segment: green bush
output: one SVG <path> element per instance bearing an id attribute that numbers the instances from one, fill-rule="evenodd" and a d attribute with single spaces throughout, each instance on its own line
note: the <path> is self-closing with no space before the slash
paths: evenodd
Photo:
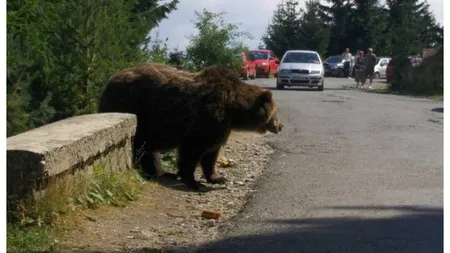
<path id="1" fill-rule="evenodd" d="M 213 65 L 220 65 L 225 66 L 235 71 L 239 69 L 242 64 L 242 60 L 235 55 L 241 52 L 248 50 L 243 44 L 243 39 L 248 38 L 252 38 L 252 35 L 246 32 L 239 31 L 239 26 L 236 24 L 226 23 L 224 19 L 226 12 L 212 13 L 203 8 L 203 12 L 194 12 L 197 18 L 194 22 L 194 26 L 198 30 L 198 34 L 189 36 L 190 41 L 191 41 L 187 48 L 187 59 L 185 68 L 191 71 L 197 71 L 205 67 Z"/>
<path id="2" fill-rule="evenodd" d="M 427 95 L 439 95 L 443 94 L 443 50 L 441 49 L 434 55 L 424 59 L 421 65 L 416 67 L 408 67 L 404 74 L 404 77 L 401 84 L 402 90 L 408 93 L 414 94 Z"/>

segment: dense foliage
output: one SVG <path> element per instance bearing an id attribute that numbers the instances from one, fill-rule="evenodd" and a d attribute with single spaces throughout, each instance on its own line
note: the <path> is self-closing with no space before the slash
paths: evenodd
<path id="1" fill-rule="evenodd" d="M 197 34 L 189 36 L 190 42 L 186 50 L 188 60 L 193 64 L 195 69 L 199 69 L 203 67 L 214 65 L 224 65 L 236 71 L 242 63 L 242 59 L 235 56 L 241 52 L 248 50 L 243 44 L 243 40 L 247 38 L 252 38 L 251 34 L 239 30 L 239 25 L 237 24 L 227 23 L 224 18 L 226 12 L 212 13 L 203 8 L 202 12 L 195 11 L 196 19 L 194 22 L 194 26 L 198 32 Z"/>
<path id="2" fill-rule="evenodd" d="M 102 0 L 87 0 L 80 4 L 76 1 L 62 0 L 41 1 L 37 0 L 13 0 L 7 2 L 7 132 L 8 136 L 57 120 L 75 115 L 94 112 L 99 94 L 108 76 L 118 70 L 142 61 L 150 61 L 155 54 L 147 48 L 150 39 L 147 34 L 169 13 L 175 9 L 178 0 L 167 1 L 160 5 L 158 0 L 136 0 L 124 1 Z"/>
<path id="3" fill-rule="evenodd" d="M 319 3 L 317 1 L 309 0 L 306 3 L 306 9 L 300 9 L 298 1 L 289 0 L 279 3 L 274 13 L 272 20 L 267 29 L 267 33 L 263 35 L 262 40 L 265 47 L 272 49 L 277 56 L 281 57 L 286 50 L 304 48 L 304 49 L 315 50 L 324 55 L 326 52 L 326 47 L 328 46 L 329 28 L 325 19 L 320 16 L 321 12 Z"/>

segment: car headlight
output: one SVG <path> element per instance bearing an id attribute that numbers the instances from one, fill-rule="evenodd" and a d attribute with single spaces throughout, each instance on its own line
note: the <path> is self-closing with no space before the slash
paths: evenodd
<path id="1" fill-rule="evenodd" d="M 345 65 L 342 63 L 340 63 L 335 66 L 339 67 L 343 67 Z"/>
<path id="2" fill-rule="evenodd" d="M 322 72 L 319 70 L 312 70 L 311 69 L 310 74 L 319 74 Z"/>

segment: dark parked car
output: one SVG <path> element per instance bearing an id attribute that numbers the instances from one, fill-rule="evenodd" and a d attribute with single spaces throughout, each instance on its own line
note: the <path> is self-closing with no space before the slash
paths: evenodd
<path id="1" fill-rule="evenodd" d="M 334 55 L 336 56 L 331 56 L 326 59 L 323 63 L 324 68 L 326 77 L 327 76 L 338 76 L 343 77 L 344 75 L 344 57 L 341 55 Z M 350 73 L 353 66 L 351 63 L 350 68 Z M 352 55 L 353 59 L 355 58 Z"/>

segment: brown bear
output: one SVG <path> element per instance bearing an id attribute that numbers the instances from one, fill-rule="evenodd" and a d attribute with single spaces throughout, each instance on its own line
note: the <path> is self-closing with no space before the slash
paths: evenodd
<path id="1" fill-rule="evenodd" d="M 135 157 L 138 149 L 142 151 L 139 161 L 143 171 L 150 175 L 160 176 L 166 173 L 163 168 L 159 152 L 176 148 L 178 152 L 177 166 L 178 170 L 177 176 L 190 188 L 199 189 L 200 184 L 195 180 L 194 174 L 196 167 L 200 162 L 204 176 L 208 183 L 223 183 L 227 181 L 215 171 L 215 165 L 220 149 L 226 142 L 232 130 L 257 132 L 262 133 L 269 131 L 275 133 L 280 132 L 283 126 L 277 115 L 277 107 L 270 91 L 257 86 L 248 84 L 242 81 L 229 69 L 218 66 L 207 67 L 196 73 L 190 73 L 175 69 L 163 64 L 145 63 L 132 68 L 122 70 L 110 77 L 100 99 L 98 112 L 122 112 L 135 114 L 137 118 L 137 127 L 134 142 Z"/>

